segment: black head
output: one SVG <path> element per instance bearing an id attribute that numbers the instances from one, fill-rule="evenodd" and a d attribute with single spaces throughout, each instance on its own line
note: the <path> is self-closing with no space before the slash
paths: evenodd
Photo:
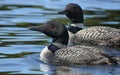
<path id="1" fill-rule="evenodd" d="M 62 45 L 65 41 L 66 43 L 65 44 L 69 43 L 68 42 L 68 37 L 69 39 L 68 33 L 66 27 L 62 24 L 58 22 L 54 21 L 49 21 L 41 26 L 31 27 L 30 30 L 39 31 L 53 38 L 54 38 L 53 41 L 54 42 L 62 43 Z"/>
<path id="2" fill-rule="evenodd" d="M 57 13 L 60 14 L 64 14 L 74 23 L 83 23 L 83 13 L 82 8 L 78 5 L 74 3 L 71 3 L 67 4 L 64 10 Z"/>

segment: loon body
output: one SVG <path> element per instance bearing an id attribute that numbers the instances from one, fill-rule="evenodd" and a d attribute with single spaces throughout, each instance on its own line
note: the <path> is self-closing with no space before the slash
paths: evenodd
<path id="1" fill-rule="evenodd" d="M 69 46 L 81 44 L 87 45 L 89 44 L 94 45 L 92 44 L 97 45 L 102 45 L 111 46 L 115 46 L 120 47 L 120 30 L 118 29 L 113 28 L 109 27 L 99 26 L 94 26 L 89 28 L 83 29 L 83 24 L 81 27 L 81 23 L 82 25 L 84 21 L 83 16 L 83 11 L 81 7 L 78 4 L 71 3 L 67 4 L 64 10 L 57 13 L 60 14 L 64 14 L 70 19 L 73 24 L 70 24 L 72 25 L 68 27 L 69 37 Z M 74 23 L 74 27 L 73 25 Z"/>
<path id="2" fill-rule="evenodd" d="M 109 27 L 97 26 L 92 27 L 88 28 L 78 31 L 73 38 L 74 39 L 73 42 L 75 45 L 78 44 L 86 44 L 87 42 L 87 45 L 91 45 L 89 44 L 94 45 L 103 45 L 107 46 L 105 45 L 110 46 L 115 46 L 120 47 L 120 30 L 118 29 L 113 28 Z"/>
<path id="3" fill-rule="evenodd" d="M 109 53 L 108 53 L 103 49 L 92 46 L 76 45 L 77 46 L 67 47 L 67 46 L 69 38 L 68 32 L 65 26 L 60 23 L 59 23 L 55 21 L 50 21 L 48 22 L 42 26 L 35 27 L 29 28 L 32 30 L 39 31 L 53 38 L 53 42 L 42 50 L 40 54 L 40 58 L 43 62 L 48 63 L 60 65 L 80 65 L 84 64 L 85 66 L 85 64 L 89 65 L 93 64 L 91 65 L 102 64 L 119 64 L 120 57 L 119 59 L 119 57 L 114 55 L 114 56 L 109 55 Z M 119 54 L 120 52 L 116 52 Z"/>

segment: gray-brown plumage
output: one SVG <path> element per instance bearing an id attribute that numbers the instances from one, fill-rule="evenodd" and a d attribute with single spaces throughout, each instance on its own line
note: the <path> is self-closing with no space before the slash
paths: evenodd
<path id="1" fill-rule="evenodd" d="M 116 60 L 114 60 L 111 56 L 109 59 L 109 55 L 105 54 L 104 49 L 95 47 L 93 46 L 94 47 L 90 46 L 87 46 L 77 45 L 75 46 L 70 47 L 66 48 L 60 49 L 59 50 L 55 52 L 53 59 L 52 60 L 51 59 L 52 63 L 57 64 L 67 65 L 65 64 L 70 65 L 86 65 L 84 64 L 91 65 L 106 64 L 117 64 Z"/>
<path id="2" fill-rule="evenodd" d="M 38 27 L 33 27 L 29 29 L 33 30 L 40 31 L 53 38 L 53 42 L 48 46 L 43 49 L 40 54 L 41 58 L 40 58 L 43 62 L 59 65 L 84 65 L 82 64 L 87 65 L 85 64 L 89 65 L 106 64 L 118 64 L 118 62 L 120 59 L 120 57 L 112 54 L 107 52 L 109 52 L 109 51 L 103 48 L 99 47 L 91 46 L 77 45 L 70 47 L 66 47 L 68 43 L 68 32 L 65 26 L 57 22 L 53 21 L 50 21 L 48 22 L 42 26 Z M 120 55 L 120 52 L 119 51 L 115 52 Z"/>
<path id="3" fill-rule="evenodd" d="M 79 45 L 77 44 L 83 45 L 81 44 L 92 45 L 100 45 L 115 46 L 120 47 L 120 30 L 115 28 L 107 27 L 99 26 L 96 26 L 88 28 L 78 31 L 73 38 L 73 42 L 75 46 L 76 44 Z"/>

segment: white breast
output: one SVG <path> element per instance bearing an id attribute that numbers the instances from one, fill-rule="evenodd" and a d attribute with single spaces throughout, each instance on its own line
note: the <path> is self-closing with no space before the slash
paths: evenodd
<path id="1" fill-rule="evenodd" d="M 69 31 L 68 30 L 69 38 L 68 45 L 67 46 L 69 47 L 74 45 L 73 42 L 73 37 L 74 37 L 76 33 L 72 33 Z M 74 23 L 76 24 L 72 24 L 70 25 L 76 27 L 80 28 L 84 28 L 83 23 Z"/>
<path id="2" fill-rule="evenodd" d="M 47 48 L 49 47 L 45 47 L 41 52 L 40 55 L 40 59 L 43 61 L 47 63 L 48 61 L 49 63 L 52 58 L 54 54 Z"/>
<path id="3" fill-rule="evenodd" d="M 68 47 L 73 46 L 73 38 L 75 34 L 70 32 L 71 31 L 68 31 L 69 37 L 68 46 L 67 44 Z"/>

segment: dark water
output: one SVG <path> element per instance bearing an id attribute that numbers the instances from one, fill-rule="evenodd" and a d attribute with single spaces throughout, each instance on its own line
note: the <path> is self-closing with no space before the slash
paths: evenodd
<path id="1" fill-rule="evenodd" d="M 42 48 L 44 48 L 50 41 L 51 43 L 51 38 L 50 38 L 43 34 L 39 32 L 28 30 L 28 27 L 33 26 L 40 25 L 45 22 L 51 20 L 56 20 L 65 24 L 66 24 L 70 21 L 62 15 L 58 15 L 55 13 L 61 10 L 62 10 L 67 3 L 72 3 L 70 2 L 78 3 L 83 8 L 84 12 L 85 24 L 86 26 L 101 25 L 111 26 L 113 27 L 120 28 L 120 0 L 70 0 L 22 0 L 0 0 L 0 75 L 17 74 L 31 74 L 36 75 L 34 74 L 45 75 L 120 75 L 120 66 L 104 66 L 106 65 L 100 66 L 82 66 L 70 67 L 60 66 L 58 67 L 50 65 L 45 64 L 39 61 L 39 54 Z"/>

